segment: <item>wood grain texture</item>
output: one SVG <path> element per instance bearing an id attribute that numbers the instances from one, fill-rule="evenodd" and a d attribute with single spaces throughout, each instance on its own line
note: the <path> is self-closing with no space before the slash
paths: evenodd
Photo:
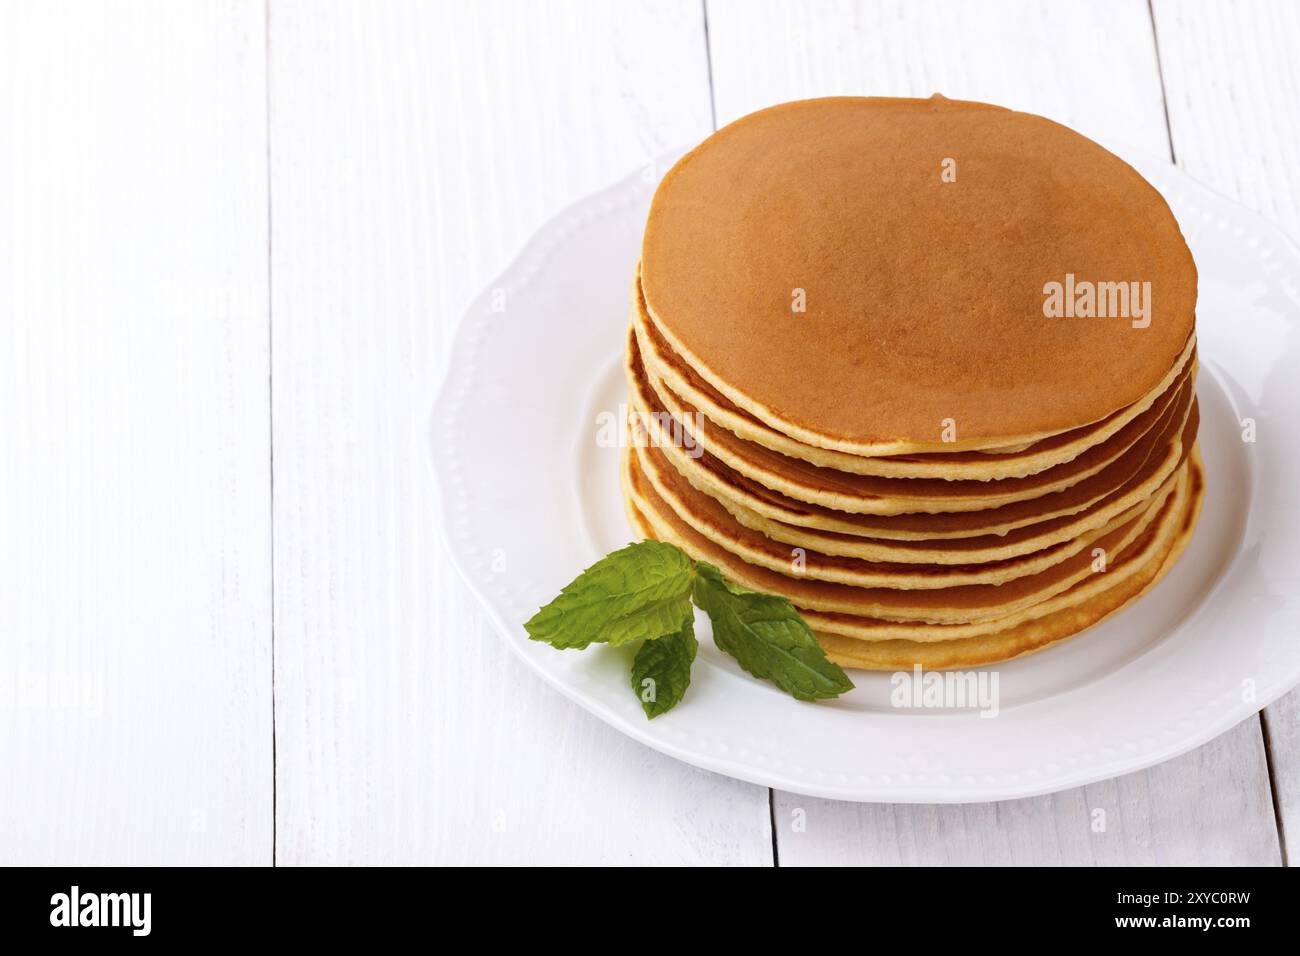
<path id="1" fill-rule="evenodd" d="M 440 365 L 462 310 L 542 222 L 568 203 L 625 175 L 671 144 L 701 138 L 710 124 L 703 23 L 699 4 L 282 3 L 271 6 L 271 30 L 278 860 L 282 863 L 771 863 L 768 791 L 693 769 L 635 744 L 568 702 L 520 665 L 496 636 L 451 567 L 437 533 L 425 428 Z"/>
<path id="2" fill-rule="evenodd" d="M 713 85 L 719 124 L 772 103 L 805 97 L 837 94 L 927 96 L 937 91 L 954 98 L 984 100 L 1045 115 L 1108 142 L 1132 146 L 1154 155 L 1170 155 L 1159 72 L 1149 10 L 1143 0 L 1115 0 L 1092 4 L 1017 2 L 992 5 L 925 2 L 760 3 L 708 0 Z M 780 863 L 1029 863 L 1279 862 L 1278 844 L 1259 720 L 1253 719 L 1194 754 L 1142 773 L 1057 795 L 1002 804 L 959 806 L 866 806 L 775 794 L 776 830 Z M 1090 839 L 1087 810 L 1109 807 L 1110 831 L 1105 841 Z M 808 831 L 796 834 L 789 814 L 799 807 L 806 811 Z"/>
<path id="3" fill-rule="evenodd" d="M 0 861 L 8 865 L 270 864 L 272 853 L 269 426 L 263 10 L 260 2 L 160 3 L 5 3 L 0 16 L 0 442 L 0 724 Z"/>
<path id="4" fill-rule="evenodd" d="M 1279 834 L 1285 863 L 1293 867 L 1300 858 L 1300 693 L 1294 690 L 1263 711 L 1263 723 L 1269 758 L 1269 767 Z"/>
<path id="5" fill-rule="evenodd" d="M 1144 0 L 1108 0 L 1083 4 L 1020 0 L 990 4 L 903 0 L 884 2 L 707 0 L 713 79 L 719 125 L 774 102 L 825 95 L 871 95 L 927 97 L 937 92 L 953 98 L 974 99 L 1038 113 L 1095 136 L 1102 136 L 1163 155 L 1167 152 L 1162 99 L 1148 12 Z"/>
<path id="6" fill-rule="evenodd" d="M 1168 106 L 1169 122 L 1178 164 L 1196 178 L 1279 224 L 1294 240 L 1300 233 L 1300 68 L 1296 54 L 1300 34 L 1300 6 L 1286 0 L 1260 0 L 1256 2 L 1156 2 L 1152 5 Z"/>
<path id="7" fill-rule="evenodd" d="M 774 806 L 781 866 L 829 865 L 1026 866 L 1276 865 L 1280 859 L 1268 787 L 1249 785 L 1268 778 L 1257 721 L 1251 719 L 1194 752 L 1145 771 L 1042 797 L 973 805 L 927 805 L 847 804 L 779 793 Z M 1243 776 L 1226 782 L 1222 776 L 1228 769 Z"/>
<path id="8" fill-rule="evenodd" d="M 1170 127 L 1177 163 L 1203 182 L 1277 223 L 1297 242 L 1300 238 L 1300 69 L 1295 53 L 1300 43 L 1300 6 L 1286 2 L 1218 3 L 1153 3 L 1153 12 L 1169 109 Z M 1288 862 L 1300 861 L 1300 691 L 1293 691 L 1265 710 L 1264 715 L 1279 822 Z M 1300 324 L 1300 314 L 1287 318 Z"/>

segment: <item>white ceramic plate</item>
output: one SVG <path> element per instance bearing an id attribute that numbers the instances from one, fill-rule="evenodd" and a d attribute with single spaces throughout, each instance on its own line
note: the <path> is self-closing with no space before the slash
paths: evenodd
<path id="1" fill-rule="evenodd" d="M 1199 330 L 1201 431 L 1208 489 L 1201 523 L 1187 554 L 1163 582 L 1134 606 L 1083 636 L 997 669 L 1000 711 L 992 720 L 974 711 L 892 708 L 890 675 L 850 672 L 857 689 L 834 702 L 803 704 L 748 676 L 711 644 L 705 618 L 690 692 L 674 711 L 648 722 L 628 685 L 628 652 L 601 648 L 565 653 L 528 640 L 521 624 L 590 563 L 633 538 L 620 504 L 616 449 L 598 446 L 598 416 L 625 400 L 619 365 L 627 321 L 629 288 L 650 195 L 675 156 L 569 208 L 543 228 L 509 269 L 471 306 L 459 330 L 431 422 L 432 457 L 441 493 L 444 529 L 455 561 L 507 644 L 546 680 L 610 724 L 657 750 L 704 768 L 784 790 L 851 801 L 960 802 L 1015 798 L 1079 785 L 1165 761 L 1222 733 L 1300 681 L 1300 252 L 1265 220 L 1208 190 L 1167 163 L 1122 152 L 1170 201 L 1200 268 Z M 1257 441 L 1242 441 L 1242 420 L 1254 418 Z"/>

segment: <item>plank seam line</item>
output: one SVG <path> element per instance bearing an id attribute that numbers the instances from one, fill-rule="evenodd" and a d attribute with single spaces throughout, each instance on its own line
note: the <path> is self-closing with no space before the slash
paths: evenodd
<path id="1" fill-rule="evenodd" d="M 1171 162 L 1177 165 L 1177 160 L 1170 118 L 1167 93 L 1160 50 L 1160 46 L 1154 10 L 1153 0 L 1147 0 L 1148 11 L 1151 25 L 1153 45 L 1155 53 L 1158 79 L 1160 84 L 1161 96 Z"/>
<path id="2" fill-rule="evenodd" d="M 276 716 L 275 553 L 275 507 L 274 348 L 272 296 L 273 290 L 272 230 L 271 95 L 271 27 L 270 0 L 264 0 L 264 112 L 265 134 L 266 226 L 266 260 L 268 376 L 268 467 L 269 471 L 270 619 L 272 766 L 272 868 L 278 866 L 278 786 Z"/>
<path id="3" fill-rule="evenodd" d="M 780 868 L 778 832 L 776 824 L 775 803 L 775 793 L 772 788 L 768 788 L 768 798 L 769 820 L 772 855 L 772 865 L 776 868 Z"/>
<path id="4" fill-rule="evenodd" d="M 708 5 L 708 0 L 701 0 L 701 7 L 703 20 L 704 42 L 706 58 L 706 68 L 708 79 L 711 121 L 713 132 L 718 129 L 714 88 L 714 83 L 709 26 Z"/>
<path id="5" fill-rule="evenodd" d="M 1282 867 L 1289 867 L 1285 818 L 1280 804 L 1276 773 L 1273 760 L 1273 750 L 1272 739 L 1266 710 L 1260 710 L 1259 716 L 1266 770 L 1267 774 L 1281 862 Z"/>

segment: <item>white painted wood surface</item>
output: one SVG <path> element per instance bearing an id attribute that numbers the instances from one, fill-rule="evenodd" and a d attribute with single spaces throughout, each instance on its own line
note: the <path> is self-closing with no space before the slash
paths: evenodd
<path id="1" fill-rule="evenodd" d="M 905 805 L 851 804 L 777 793 L 774 808 L 780 866 L 831 865 L 1095 866 L 1275 865 L 1280 862 L 1263 745 L 1257 721 L 1252 719 L 1190 754 L 1142 772 L 1039 798 L 972 805 Z"/>
<path id="2" fill-rule="evenodd" d="M 885 2 L 821 2 L 813 0 L 707 0 L 713 83 L 718 123 L 722 125 L 758 108 L 791 99 L 825 95 L 946 96 L 990 102 L 1047 116 L 1089 135 L 1109 137 L 1163 156 L 1167 153 L 1163 107 L 1149 15 L 1144 0 L 1099 0 L 1087 3 L 1003 0 L 991 4 L 901 0 Z"/>
<path id="3" fill-rule="evenodd" d="M 272 843 L 271 605 L 264 57 L 261 8 L 247 3 L 5 3 L 0 13 L 0 549 L 0 864 L 270 863 Z"/>
<path id="4" fill-rule="evenodd" d="M 703 25 L 699 4 L 390 4 L 274 3 L 271 18 L 278 852 L 279 862 L 766 863 L 771 860 L 767 790 L 695 770 L 631 742 L 536 681 L 496 638 L 451 569 L 438 537 L 424 431 L 440 362 L 461 311 L 549 214 L 636 168 L 670 144 L 701 138 L 711 129 Z"/>
<path id="5" fill-rule="evenodd" d="M 628 741 L 539 683 L 501 645 L 452 570 L 439 538 L 421 429 L 459 312 L 549 215 L 670 147 L 770 102 L 829 93 L 964 96 L 1040 112 L 1105 139 L 1169 153 L 1188 171 L 1300 233 L 1300 75 L 1290 55 L 1300 40 L 1295 6 L 1112 0 L 1103 3 L 773 2 L 311 2 L 300 0 L 159 3 L 0 3 L 0 448 L 0 760 L 20 786 L 0 789 L 0 862 L 130 863 L 679 863 L 771 864 L 774 832 L 781 863 L 1276 863 L 1300 838 L 1300 705 L 1295 694 L 1215 742 L 1158 768 L 1051 797 L 971 807 L 856 806 L 775 793 L 767 790 L 691 769 Z"/>

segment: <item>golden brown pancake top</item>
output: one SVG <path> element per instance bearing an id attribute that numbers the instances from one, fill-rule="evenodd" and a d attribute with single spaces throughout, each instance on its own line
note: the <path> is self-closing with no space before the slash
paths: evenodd
<path id="1" fill-rule="evenodd" d="M 1171 367 L 1193 331 L 1197 270 L 1165 199 L 1132 168 L 1091 140 L 1042 117 L 961 101 L 839 97 L 789 103 L 752 114 L 719 131 L 682 159 L 666 176 L 654 197 L 642 247 L 642 281 L 651 317 L 698 371 L 793 425 L 848 443 L 940 442 L 944 419 L 955 421 L 958 441 L 992 444 L 1074 428 L 1101 419 L 1147 394 Z M 1044 284 L 1065 281 L 1068 273 L 1078 282 L 1151 282 L 1150 326 L 1135 329 L 1129 317 L 1045 317 Z M 796 289 L 804 290 L 806 312 L 791 311 Z M 945 160 L 955 160 L 955 182 L 944 182 Z"/>

